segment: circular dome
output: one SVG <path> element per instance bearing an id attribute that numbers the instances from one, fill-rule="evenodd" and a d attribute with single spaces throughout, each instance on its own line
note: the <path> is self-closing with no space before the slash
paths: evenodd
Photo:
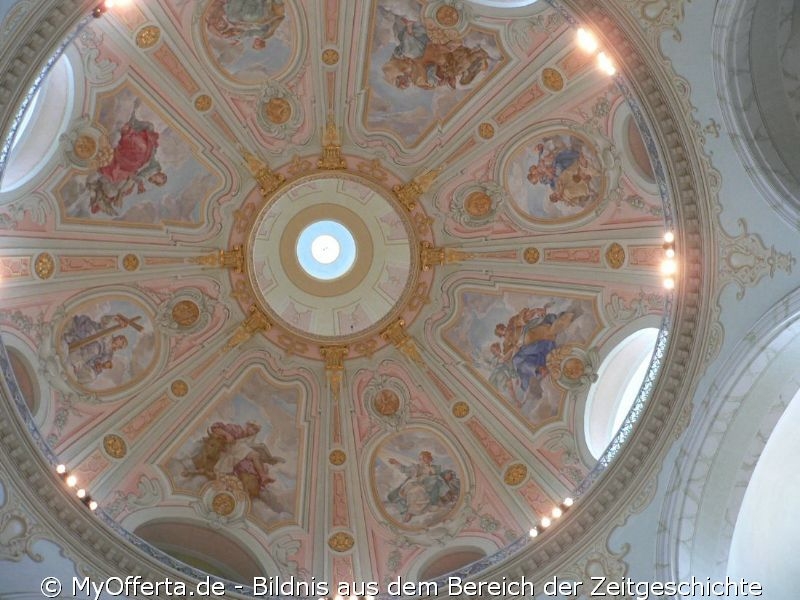
<path id="1" fill-rule="evenodd" d="M 96 19 L 75 45 L 90 39 L 105 62 L 74 84 L 82 90 L 79 114 L 58 140 L 64 159 L 34 177 L 12 211 L 3 212 L 9 247 L 20 248 L 7 258 L 3 327 L 25 345 L 23 356 L 37 358 L 42 421 L 25 427 L 81 482 L 115 532 L 169 567 L 197 578 L 198 574 L 126 533 L 159 520 L 225 529 L 268 575 L 302 572 L 324 580 L 384 581 L 422 570 L 446 555 L 440 570 L 486 553 L 473 575 L 521 549 L 532 526 L 596 475 L 598 462 L 580 449 L 582 411 L 606 345 L 642 314 L 657 320 L 671 310 L 658 270 L 669 206 L 658 194 L 668 187 L 641 109 L 618 110 L 636 86 L 613 86 L 574 45 L 573 31 L 559 10 L 544 1 L 514 9 L 513 20 L 500 9 L 400 0 L 362 4 L 369 27 L 337 31 L 338 15 L 332 3 L 252 2 L 253 15 L 231 0 L 198 1 L 193 18 L 184 2 L 167 1 Z M 411 38 L 431 26 L 447 42 L 439 69 L 409 69 Z M 318 61 L 306 59 L 318 22 L 330 37 Z M 518 16 L 549 24 L 547 34 L 520 35 Z M 646 151 L 659 186 L 641 184 Z M 160 541 L 161 547 L 179 559 L 186 549 Z"/>
<path id="2" fill-rule="evenodd" d="M 255 218 L 249 241 L 249 273 L 257 301 L 266 314 L 289 330 L 314 340 L 338 339 L 346 340 L 363 335 L 385 323 L 403 308 L 403 302 L 416 278 L 417 255 L 411 251 L 420 244 L 407 215 L 394 199 L 378 186 L 359 176 L 341 173 L 305 176 L 279 191 Z"/>

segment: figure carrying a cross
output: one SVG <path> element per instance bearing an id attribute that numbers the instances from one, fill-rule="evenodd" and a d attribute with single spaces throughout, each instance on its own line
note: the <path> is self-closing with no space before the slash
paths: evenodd
<path id="1" fill-rule="evenodd" d="M 105 315 L 98 322 L 86 314 L 74 315 L 71 322 L 63 332 L 63 341 L 67 344 L 68 360 L 79 383 L 85 384 L 95 380 L 104 371 L 113 368 L 113 358 L 116 351 L 124 349 L 128 346 L 128 338 L 124 335 L 115 333 L 130 327 L 139 332 L 143 331 L 143 327 L 137 322 L 141 317 L 128 318 L 121 314 Z"/>

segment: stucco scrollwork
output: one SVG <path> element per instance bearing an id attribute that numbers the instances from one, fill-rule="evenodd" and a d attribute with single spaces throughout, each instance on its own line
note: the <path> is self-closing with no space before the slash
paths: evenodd
<path id="1" fill-rule="evenodd" d="M 720 257 L 719 275 L 720 289 L 729 283 L 734 283 L 740 288 L 736 296 L 739 301 L 744 297 L 747 287 L 752 287 L 759 283 L 765 276 L 774 277 L 776 270 L 782 270 L 789 274 L 796 260 L 791 253 L 778 252 L 773 245 L 768 249 L 764 244 L 760 236 L 749 232 L 747 222 L 743 219 L 739 219 L 738 223 L 741 230 L 740 235 L 732 236 L 721 230 L 722 242 L 719 247 Z"/>
<path id="2" fill-rule="evenodd" d="M 0 509 L 0 560 L 5 560 L 17 562 L 27 557 L 37 562 L 41 562 L 44 558 L 33 549 L 33 544 L 45 535 L 45 529 L 35 522 L 29 514 L 22 510 L 22 504 L 5 488 L 7 496 L 5 504 Z"/>

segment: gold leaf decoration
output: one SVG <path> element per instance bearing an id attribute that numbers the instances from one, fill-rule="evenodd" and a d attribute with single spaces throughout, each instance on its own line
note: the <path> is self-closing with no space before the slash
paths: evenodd
<path id="1" fill-rule="evenodd" d="M 36 257 L 34 266 L 35 272 L 38 277 L 43 280 L 49 279 L 54 274 L 55 268 L 55 262 L 53 257 L 48 253 L 41 253 Z"/>
<path id="2" fill-rule="evenodd" d="M 618 269 L 622 267 L 625 261 L 625 250 L 619 243 L 613 242 L 606 251 L 605 256 L 608 265 L 613 269 Z"/>
<path id="3" fill-rule="evenodd" d="M 528 471 L 526 466 L 521 463 L 515 463 L 507 468 L 504 475 L 504 482 L 510 486 L 516 486 L 520 484 L 525 480 Z"/>
<path id="4" fill-rule="evenodd" d="M 328 544 L 331 549 L 336 552 L 345 552 L 351 549 L 354 545 L 354 538 L 349 534 L 345 532 L 338 532 L 329 537 Z"/>
<path id="5" fill-rule="evenodd" d="M 108 434 L 103 439 L 103 447 L 106 453 L 113 458 L 120 459 L 126 455 L 127 451 L 127 447 L 123 438 L 116 434 Z"/>

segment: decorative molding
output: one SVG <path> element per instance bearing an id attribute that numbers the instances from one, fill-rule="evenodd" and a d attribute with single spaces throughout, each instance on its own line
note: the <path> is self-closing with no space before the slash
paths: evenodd
<path id="1" fill-rule="evenodd" d="M 444 168 L 440 167 L 437 169 L 433 169 L 415 177 L 409 183 L 395 185 L 392 189 L 396 198 L 403 206 L 409 212 L 413 211 L 421 197 L 429 190 L 435 180 Z"/>
<path id="2" fill-rule="evenodd" d="M 743 299 L 747 287 L 754 287 L 766 276 L 773 278 L 776 270 L 781 269 L 789 275 L 796 260 L 791 253 L 779 253 L 773 245 L 768 249 L 763 243 L 760 236 L 748 232 L 747 222 L 742 218 L 737 221 L 742 232 L 737 236 L 731 236 L 721 229 L 722 242 L 719 247 L 719 286 L 720 290 L 730 283 L 736 284 L 739 288 L 736 297 L 739 300 Z"/>
<path id="3" fill-rule="evenodd" d="M 5 502 L 0 509 L 0 560 L 6 560 L 16 562 L 29 558 L 36 562 L 42 562 L 43 557 L 33 550 L 33 544 L 40 539 L 44 538 L 46 533 L 45 528 L 38 524 L 29 513 L 23 509 L 23 505 L 18 499 L 15 492 L 7 486 L 3 486 L 6 497 Z"/>

